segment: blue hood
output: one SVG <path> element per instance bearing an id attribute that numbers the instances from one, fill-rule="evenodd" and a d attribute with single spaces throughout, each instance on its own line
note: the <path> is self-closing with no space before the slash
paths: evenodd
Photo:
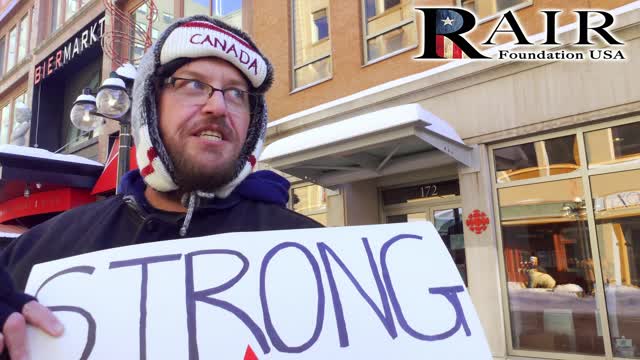
<path id="1" fill-rule="evenodd" d="M 241 182 L 227 198 L 216 198 L 212 200 L 206 200 L 206 202 L 197 208 L 213 208 L 218 209 L 227 208 L 232 206 L 244 199 L 276 204 L 284 207 L 288 204 L 290 183 L 283 177 L 271 171 L 264 170 L 252 173 Z M 133 196 L 137 203 L 149 211 L 153 211 L 153 207 L 149 204 L 144 195 L 146 185 L 137 169 L 127 172 L 123 177 L 120 184 L 123 194 Z"/>

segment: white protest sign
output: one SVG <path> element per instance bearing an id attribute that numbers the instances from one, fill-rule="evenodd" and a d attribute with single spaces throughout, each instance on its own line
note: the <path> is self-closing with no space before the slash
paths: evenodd
<path id="1" fill-rule="evenodd" d="M 33 359 L 222 359 L 226 360 L 307 359 L 492 359 L 476 312 L 459 274 L 437 232 L 429 222 L 354 227 L 237 233 L 137 245 L 90 253 L 35 266 L 28 281 L 27 292 L 35 295 L 60 318 L 66 329 L 63 337 L 54 339 L 33 328 L 29 330 L 28 340 Z"/>

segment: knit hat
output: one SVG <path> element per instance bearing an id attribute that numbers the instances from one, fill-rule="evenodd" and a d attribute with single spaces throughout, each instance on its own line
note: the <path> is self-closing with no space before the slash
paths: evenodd
<path id="1" fill-rule="evenodd" d="M 147 185 L 160 192 L 168 192 L 178 189 L 174 176 L 174 166 L 160 136 L 157 97 L 157 84 L 161 77 L 168 76 L 191 59 L 206 57 L 216 57 L 225 60 L 237 68 L 250 83 L 251 91 L 258 94 L 251 105 L 252 111 L 246 139 L 236 164 L 232 180 L 210 193 L 199 191 L 190 194 L 187 217 L 187 226 L 197 197 L 227 197 L 240 182 L 251 173 L 262 150 L 266 133 L 267 111 L 264 94 L 271 86 L 273 79 L 273 67 L 246 33 L 219 20 L 202 15 L 197 15 L 177 20 L 162 32 L 158 39 L 141 59 L 133 88 L 132 121 L 133 135 L 136 146 L 136 156 L 141 175 Z"/>

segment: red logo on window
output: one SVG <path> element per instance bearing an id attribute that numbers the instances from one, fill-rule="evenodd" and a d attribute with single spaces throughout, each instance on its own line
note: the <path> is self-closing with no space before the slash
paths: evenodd
<path id="1" fill-rule="evenodd" d="M 487 228 L 489 223 L 490 223 L 489 219 L 485 213 L 481 211 L 476 209 L 467 217 L 466 224 L 469 229 L 476 234 L 480 234 L 484 232 Z"/>

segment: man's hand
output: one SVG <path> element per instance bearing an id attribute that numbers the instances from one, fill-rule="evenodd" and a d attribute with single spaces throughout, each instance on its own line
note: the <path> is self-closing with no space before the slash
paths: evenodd
<path id="1" fill-rule="evenodd" d="M 2 334 L 0 334 L 0 353 L 7 349 L 12 360 L 22 360 L 29 359 L 26 344 L 26 325 L 28 324 L 36 327 L 42 330 L 49 335 L 57 337 L 63 334 L 64 329 L 62 324 L 49 309 L 33 299 L 24 305 L 21 313 L 15 312 L 11 313 L 6 320 L 2 328 Z"/>

